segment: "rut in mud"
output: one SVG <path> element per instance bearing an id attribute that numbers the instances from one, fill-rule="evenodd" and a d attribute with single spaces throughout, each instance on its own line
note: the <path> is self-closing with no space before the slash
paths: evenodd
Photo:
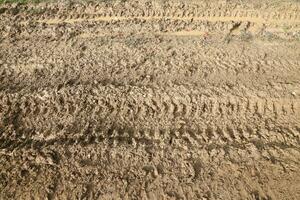
<path id="1" fill-rule="evenodd" d="M 111 1 L 87 3 L 43 3 L 35 5 L 2 4 L 0 8 L 0 199 L 300 199 L 300 41 L 300 4 L 296 1 L 191 1 L 181 2 L 175 1 Z"/>

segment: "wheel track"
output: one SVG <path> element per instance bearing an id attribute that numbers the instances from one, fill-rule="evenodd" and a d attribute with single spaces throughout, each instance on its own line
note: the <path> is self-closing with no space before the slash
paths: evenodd
<path id="1" fill-rule="evenodd" d="M 239 98 L 217 98 L 201 96 L 200 92 L 198 96 L 194 96 L 194 100 L 185 98 L 191 95 L 190 91 L 186 89 L 183 94 L 175 92 L 171 94 L 162 90 L 152 91 L 156 94 L 147 96 L 148 89 L 142 91 L 132 86 L 132 90 L 137 92 L 138 95 L 123 95 L 122 90 L 126 88 L 111 88 L 103 86 L 100 90 L 106 90 L 101 93 L 91 95 L 86 92 L 73 96 L 69 89 L 57 94 L 54 91 L 49 100 L 45 100 L 37 95 L 30 96 L 26 95 L 22 96 L 11 94 L 2 93 L 0 100 L 3 102 L 0 108 L 3 114 L 12 108 L 20 107 L 23 114 L 36 115 L 47 115 L 51 113 L 64 113 L 71 115 L 86 111 L 90 111 L 97 109 L 112 116 L 128 114 L 128 110 L 132 110 L 136 114 L 140 113 L 143 117 L 151 113 L 154 114 L 153 117 L 164 113 L 168 113 L 169 117 L 174 118 L 178 116 L 189 118 L 200 117 L 204 115 L 216 116 L 239 115 L 248 115 L 250 116 L 254 114 L 261 115 L 284 116 L 288 116 L 292 115 L 299 116 L 299 99 L 281 99 Z M 49 105 L 49 109 L 44 109 Z M 73 108 L 80 108 L 81 110 L 75 109 Z M 163 106 L 160 108 L 156 105 Z"/>
<path id="2" fill-rule="evenodd" d="M 119 95 L 117 93 L 123 94 L 122 89 L 109 87 L 100 89 L 97 96 L 90 96 L 88 92 L 77 91 L 77 95 L 65 91 L 58 94 L 49 94 L 49 100 L 42 100 L 37 95 L 1 94 L 0 99 L 1 103 L 0 110 L 1 119 L 0 126 L 2 146 L 13 145 L 4 141 L 16 141 L 15 137 L 24 137 L 32 141 L 34 137 L 56 138 L 62 135 L 72 135 L 71 131 L 78 134 L 71 137 L 83 137 L 85 141 L 89 137 L 100 136 L 104 139 L 117 137 L 121 138 L 125 136 L 134 138 L 138 141 L 154 141 L 168 136 L 171 126 L 165 130 L 159 130 L 161 120 L 170 125 L 178 119 L 185 119 L 196 130 L 190 130 L 183 125 L 178 129 L 173 130 L 181 135 L 189 135 L 189 140 L 193 140 L 191 144 L 198 142 L 200 144 L 216 142 L 222 144 L 230 142 L 241 143 L 250 141 L 254 139 L 259 140 L 281 142 L 295 145 L 299 143 L 299 101 L 289 99 L 275 99 L 271 100 L 255 99 L 232 99 L 211 98 L 194 95 L 194 103 L 183 98 L 187 95 L 182 89 L 181 97 L 174 101 L 173 96 L 180 95 L 173 92 L 167 92 L 151 90 L 155 95 L 144 96 L 142 90 L 135 91 L 132 87 L 133 94 L 141 93 L 135 97 Z M 123 127 L 123 124 L 131 124 L 139 129 L 127 128 L 114 128 L 115 126 L 107 123 L 111 120 L 120 123 L 119 127 Z M 250 121 L 257 117 L 261 120 L 267 120 L 262 124 Z M 190 112 L 182 107 L 190 108 L 194 107 L 195 112 Z M 157 111 L 154 105 L 166 105 Z M 248 121 L 249 125 L 237 125 L 243 121 Z M 203 120 L 210 121 L 208 126 L 203 124 Z M 281 125 L 276 125 L 278 120 L 285 122 Z M 117 94 L 109 98 L 105 98 L 109 94 Z M 120 104 L 117 100 L 126 97 Z M 169 95 L 167 99 L 157 97 Z M 91 113 L 91 117 L 84 115 L 86 113 Z M 23 146 L 29 142 L 21 141 Z M 106 133 L 106 127 L 112 127 Z M 71 124 L 75 120 L 77 124 Z M 285 119 L 289 120 L 287 125 Z M 99 122 L 94 125 L 94 121 Z M 225 125 L 229 122 L 234 123 Z M 148 125 L 149 129 L 145 129 Z"/>
<path id="3" fill-rule="evenodd" d="M 280 24 L 287 23 L 291 24 L 300 23 L 300 16 L 295 12 L 276 12 L 271 14 L 266 12 L 250 10 L 236 10 L 224 11 L 208 10 L 204 12 L 200 10 L 191 12 L 188 10 L 175 10 L 167 12 L 164 10 L 142 10 L 141 12 L 133 10 L 131 13 L 127 10 L 121 11 L 109 11 L 108 9 L 101 13 L 85 13 L 80 15 L 76 14 L 58 13 L 56 18 L 52 18 L 45 15 L 39 16 L 35 18 L 36 21 L 42 23 L 54 24 L 61 23 L 78 23 L 86 21 L 94 22 L 97 21 L 105 21 L 128 20 L 180 20 L 187 21 L 191 20 L 196 21 L 224 22 L 238 21 L 241 22 L 265 23 Z"/>
<path id="4" fill-rule="evenodd" d="M 113 125 L 112 127 L 101 130 L 97 133 L 95 128 L 89 128 L 86 130 L 92 131 L 87 134 L 78 135 L 70 135 L 58 136 L 51 139 L 36 139 L 32 138 L 16 139 L 8 137 L 2 134 L 0 138 L 0 149 L 12 151 L 12 150 L 29 149 L 39 149 L 50 146 L 61 145 L 71 145 L 76 144 L 85 145 L 96 144 L 107 141 L 125 142 L 131 144 L 148 145 L 155 144 L 168 145 L 168 141 L 171 139 L 179 140 L 181 144 L 187 143 L 185 145 L 190 148 L 196 148 L 208 146 L 211 144 L 218 146 L 224 146 L 234 144 L 242 147 L 246 145 L 246 144 L 259 142 L 261 144 L 279 144 L 274 146 L 280 147 L 287 146 L 295 148 L 299 146 L 300 141 L 299 134 L 300 136 L 299 127 L 290 127 L 280 130 L 283 132 L 278 132 L 275 130 L 268 130 L 261 128 L 253 128 L 249 126 L 243 126 L 235 127 L 231 125 L 219 126 L 211 125 L 204 127 L 199 127 L 192 129 L 185 127 L 178 129 L 161 130 L 157 129 L 147 130 L 138 130 L 128 127 L 120 127 Z M 275 136 L 279 134 L 280 138 Z M 267 148 L 268 146 L 262 147 Z M 287 138 L 288 135 L 289 141 Z"/>

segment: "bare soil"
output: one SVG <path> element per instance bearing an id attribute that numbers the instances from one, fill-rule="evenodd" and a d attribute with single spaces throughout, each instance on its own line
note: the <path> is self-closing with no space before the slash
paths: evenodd
<path id="1" fill-rule="evenodd" d="M 0 4 L 0 199 L 204 199 L 252 199 L 257 200 L 300 199 L 300 2 L 295 0 L 227 1 L 125 1 L 119 1 L 46 3 L 36 4 Z"/>

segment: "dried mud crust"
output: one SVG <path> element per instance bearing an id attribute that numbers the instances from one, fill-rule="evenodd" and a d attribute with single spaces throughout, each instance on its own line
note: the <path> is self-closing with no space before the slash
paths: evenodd
<path id="1" fill-rule="evenodd" d="M 0 5 L 0 199 L 300 199 L 300 169 L 300 86 L 300 26 L 299 3 L 292 1 L 243 1 L 230 1 L 188 1 L 184 2 L 174 1 L 113 1 L 98 3 L 57 3 L 33 5 Z"/>

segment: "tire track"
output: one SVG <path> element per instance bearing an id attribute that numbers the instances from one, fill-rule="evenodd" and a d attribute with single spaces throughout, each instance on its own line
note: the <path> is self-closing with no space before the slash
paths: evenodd
<path id="1" fill-rule="evenodd" d="M 24 138 L 15 139 L 2 135 L 0 138 L 0 149 L 10 151 L 25 149 L 40 149 L 51 146 L 63 146 L 80 145 L 84 146 L 88 145 L 99 144 L 103 142 L 108 142 L 113 144 L 114 142 L 134 145 L 151 145 L 155 144 L 160 145 L 169 145 L 169 140 L 178 140 L 178 145 L 181 146 L 183 145 L 192 148 L 206 147 L 214 144 L 215 147 L 221 148 L 229 145 L 233 145 L 241 148 L 250 143 L 263 146 L 263 148 L 273 147 L 284 148 L 298 148 L 300 142 L 299 133 L 300 127 L 290 127 L 283 129 L 279 132 L 275 130 L 269 130 L 262 128 L 253 128 L 249 126 L 242 126 L 238 127 L 228 126 L 213 126 L 199 127 L 195 129 L 191 129 L 188 127 L 177 129 L 163 130 L 165 129 L 142 130 L 138 130 L 128 127 L 119 127 L 114 125 L 110 128 L 99 132 L 93 132 L 83 135 L 72 135 L 58 136 L 50 139 Z"/>
<path id="2" fill-rule="evenodd" d="M 275 116 L 299 116 L 299 99 L 273 99 L 225 97 L 204 97 L 199 90 L 196 95 L 186 88 L 179 86 L 185 91 L 178 93 L 176 89 L 154 90 L 147 88 L 142 89 L 135 87 L 123 87 L 101 86 L 96 93 L 90 95 L 88 91 L 79 90 L 75 93 L 71 91 L 71 88 L 66 88 L 58 93 L 54 91 L 50 92 L 47 96 L 41 96 L 37 93 L 30 95 L 8 94 L 4 92 L 0 93 L 0 98 L 1 104 L 0 108 L 2 112 L 11 112 L 12 109 L 20 109 L 23 114 L 39 116 L 57 113 L 63 113 L 69 115 L 75 115 L 79 113 L 92 111 L 105 113 L 111 117 L 118 116 L 126 116 L 126 114 L 135 115 L 141 115 L 141 117 L 150 116 L 154 118 L 165 113 L 172 119 L 177 117 L 185 117 L 189 119 L 196 118 L 200 118 L 207 115 L 212 116 L 223 116 L 223 117 L 236 115 L 237 116 L 245 115 L 252 116 L 256 114 L 262 116 L 266 115 Z M 128 89 L 132 90 L 130 94 L 124 92 Z"/>
<path id="3" fill-rule="evenodd" d="M 258 23 L 273 23 L 277 24 L 284 23 L 300 23 L 300 16 L 295 9 L 277 10 L 273 11 L 258 9 L 257 10 L 251 9 L 244 9 L 242 8 L 238 9 L 231 7 L 226 7 L 221 10 L 212 9 L 208 5 L 199 7 L 199 5 L 193 5 L 189 3 L 184 3 L 181 8 L 176 7 L 174 3 L 169 3 L 167 9 L 163 6 L 158 6 L 153 8 L 143 5 L 126 5 L 126 9 L 123 9 L 125 5 L 122 3 L 117 5 L 110 5 L 96 4 L 89 8 L 82 6 L 70 7 L 64 10 L 59 7 L 55 8 L 51 7 L 47 8 L 47 6 L 42 8 L 38 6 L 22 7 L 23 13 L 27 13 L 27 15 L 19 15 L 20 18 L 24 20 L 29 16 L 37 21 L 45 23 L 52 23 L 52 24 L 65 22 L 66 23 L 73 23 L 85 21 L 105 21 L 120 20 L 139 19 L 144 20 L 165 19 L 178 20 L 213 21 L 211 22 L 220 21 L 224 22 L 233 21 L 244 21 Z M 10 9 L 14 9 L 7 6 L 5 13 L 14 13 Z M 78 12 L 79 7 L 81 7 L 80 15 Z"/>
<path id="4" fill-rule="evenodd" d="M 280 24 L 284 23 L 295 24 L 300 23 L 300 19 L 299 15 L 295 12 L 286 12 L 264 13 L 258 11 L 240 10 L 234 10 L 226 12 L 222 11 L 209 10 L 205 12 L 201 12 L 197 11 L 192 13 L 188 11 L 175 10 L 171 14 L 164 11 L 154 11 L 142 11 L 142 13 L 128 13 L 124 12 L 120 13 L 111 12 L 87 14 L 66 16 L 59 16 L 55 18 L 48 18 L 40 17 L 43 19 L 36 19 L 37 22 L 42 23 L 52 24 L 65 23 L 78 23 L 86 21 L 92 22 L 99 21 L 109 21 L 132 20 L 147 20 L 145 21 L 154 20 L 174 20 L 191 21 L 189 20 L 198 21 L 223 22 L 229 22 L 233 21 L 246 22 L 261 23 L 259 24 L 267 23 Z"/>
<path id="5" fill-rule="evenodd" d="M 254 140 L 262 140 L 266 142 L 272 142 L 297 145 L 299 141 L 299 123 L 300 113 L 298 99 L 262 99 L 216 98 L 193 95 L 194 99 L 185 97 L 190 95 L 188 90 L 181 89 L 180 94 L 173 91 L 156 90 L 150 89 L 130 88 L 131 93 L 123 93 L 129 89 L 127 88 L 101 87 L 92 95 L 88 90 L 80 89 L 71 91 L 66 88 L 62 91 L 50 93 L 43 97 L 38 94 L 24 95 L 0 93 L 0 137 L 3 148 L 10 145 L 29 145 L 27 140 L 37 140 L 33 138 L 50 138 L 50 142 L 62 136 L 66 141 L 68 137 L 74 138 L 78 137 L 88 141 L 90 137 L 102 137 L 102 141 L 111 138 L 134 138 L 138 141 L 156 141 L 163 140 L 174 131 L 181 135 L 189 135 L 188 140 L 194 140 L 190 143 L 204 144 L 216 142 L 222 144 L 230 142 L 239 143 L 248 142 Z M 23 141 L 19 144 L 15 138 Z M 195 127 L 191 131 L 188 127 Z M 42 141 L 47 139 L 39 139 L 36 141 Z M 190 112 L 193 107 L 194 111 Z"/>

